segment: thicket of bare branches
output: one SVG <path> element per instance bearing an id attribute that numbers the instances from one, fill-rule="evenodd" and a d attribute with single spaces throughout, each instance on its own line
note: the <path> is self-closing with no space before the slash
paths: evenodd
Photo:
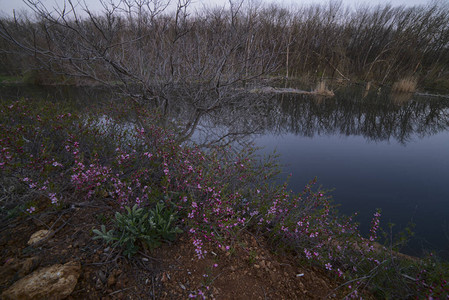
<path id="1" fill-rule="evenodd" d="M 107 84 L 118 84 L 129 94 L 141 99 L 152 100 L 163 106 L 174 96 L 173 91 L 191 85 L 182 93 L 188 93 L 196 106 L 206 111 L 229 98 L 230 87 L 243 84 L 265 75 L 328 77 L 382 82 L 391 82 L 404 77 L 418 77 L 421 82 L 449 79 L 449 7 L 442 1 L 419 7 L 393 7 L 389 5 L 351 9 L 331 0 L 327 5 L 314 5 L 288 9 L 278 6 L 257 5 L 253 2 L 231 1 L 227 8 L 205 9 L 195 13 L 190 8 L 191 0 L 178 0 L 174 9 L 169 0 L 127 0 L 103 2 L 103 11 L 94 12 L 73 0 L 67 0 L 66 5 L 55 10 L 49 10 L 38 1 L 25 0 L 34 11 L 33 17 L 22 16 L 0 19 L 1 52 L 2 71 L 19 72 L 32 68 L 50 69 L 53 74 L 71 75 Z M 192 84 L 202 87 L 190 89 Z M 22 63 L 18 63 L 18 54 Z"/>

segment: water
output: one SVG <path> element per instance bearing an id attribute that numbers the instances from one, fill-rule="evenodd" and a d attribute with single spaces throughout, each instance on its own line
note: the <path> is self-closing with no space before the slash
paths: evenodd
<path id="1" fill-rule="evenodd" d="M 399 101 L 389 95 L 379 95 L 373 94 L 363 98 L 362 92 L 354 90 L 339 93 L 332 99 L 317 99 L 302 97 L 284 97 L 273 104 L 277 116 L 254 141 L 257 146 L 263 147 L 262 153 L 268 153 L 276 150 L 284 167 L 284 172 L 293 174 L 289 187 L 298 193 L 309 180 L 317 176 L 319 184 L 328 189 L 334 189 L 331 193 L 341 212 L 348 214 L 359 212 L 358 220 L 363 234 L 368 232 L 372 216 L 377 208 L 381 208 L 383 217 L 380 221 L 386 229 L 389 222 L 395 223 L 394 232 L 403 231 L 409 222 L 416 224 L 415 234 L 405 252 L 421 256 L 423 249 L 430 249 L 445 257 L 449 257 L 449 100 L 442 98 L 430 98 L 416 97 Z"/>
<path id="2" fill-rule="evenodd" d="M 84 108 L 95 105 L 101 102 L 106 101 L 111 99 L 111 90 L 103 87 L 87 87 L 65 86 L 41 86 L 22 84 L 24 85 L 18 85 L 14 84 L 10 85 L 4 85 L 0 83 L 0 100 L 6 100 L 26 98 L 33 99 L 46 99 L 54 102 L 63 101 L 68 102 L 77 108 Z"/>
<path id="3" fill-rule="evenodd" d="M 307 182 L 317 176 L 320 185 L 329 190 L 341 212 L 346 214 L 359 213 L 358 220 L 363 234 L 368 232 L 371 218 L 377 207 L 382 209 L 381 225 L 385 227 L 388 222 L 396 223 L 395 232 L 403 230 L 410 221 L 416 224 L 410 246 L 405 251 L 410 254 L 421 255 L 424 249 L 429 249 L 449 259 L 449 98 L 402 96 L 372 93 L 365 95 L 363 90 L 351 88 L 337 91 L 334 98 L 324 98 L 299 95 L 283 95 L 279 96 L 255 95 L 239 99 L 201 116 L 197 126 L 190 128 L 194 134 L 190 137 L 198 142 L 206 144 L 217 141 L 243 146 L 249 141 L 262 148 L 259 153 L 265 155 L 276 151 L 283 167 L 283 175 L 293 174 L 288 188 L 299 193 Z M 102 89 L 65 87 L 0 87 L 0 98 L 22 97 L 42 97 L 73 102 L 81 106 L 111 98 L 110 94 Z M 184 124 L 193 124 L 195 113 L 187 99 L 182 99 L 187 101 L 176 103 L 169 111 L 170 118 Z"/>

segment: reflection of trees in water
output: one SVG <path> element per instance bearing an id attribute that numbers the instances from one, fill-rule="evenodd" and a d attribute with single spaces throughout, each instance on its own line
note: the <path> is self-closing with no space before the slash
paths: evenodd
<path id="1" fill-rule="evenodd" d="M 362 98 L 363 91 L 347 89 L 333 98 L 315 98 L 304 95 L 281 95 L 276 98 L 258 95 L 247 95 L 209 111 L 202 113 L 195 127 L 191 121 L 184 123 L 190 126 L 190 130 L 196 130 L 200 133 L 202 143 L 221 142 L 229 143 L 235 141 L 246 142 L 250 140 L 252 134 L 270 133 L 275 134 L 293 133 L 299 135 L 311 137 L 315 135 L 357 135 L 362 136 L 369 140 L 380 141 L 394 139 L 401 143 L 408 143 L 414 136 L 421 137 L 435 134 L 449 129 L 449 100 L 437 98 L 399 98 L 389 94 L 379 95 L 374 93 Z M 188 104 L 177 106 L 176 113 L 178 119 L 193 120 L 189 114 Z"/>
<path id="2" fill-rule="evenodd" d="M 397 101 L 389 95 L 370 95 L 362 100 L 360 94 L 352 93 L 342 93 L 333 98 L 317 101 L 305 96 L 289 96 L 285 95 L 279 99 L 280 113 L 276 113 L 271 116 L 270 126 L 265 127 L 267 131 L 278 133 L 291 133 L 311 137 L 315 135 L 337 134 L 350 135 L 360 135 L 370 140 L 378 141 L 387 140 L 393 138 L 404 144 L 414 136 L 422 137 L 434 134 L 449 128 L 449 101 L 445 99 L 421 99 L 413 100 L 401 99 Z"/>
<path id="3" fill-rule="evenodd" d="M 181 140 L 186 140 L 192 137 L 195 142 L 205 146 L 210 146 L 218 143 L 223 144 L 237 143 L 243 145 L 250 143 L 254 134 L 262 133 L 266 128 L 266 120 L 269 119 L 269 112 L 272 107 L 273 96 L 264 94 L 263 95 L 246 92 L 242 90 L 233 92 L 234 95 L 227 95 L 227 102 L 217 102 L 211 94 L 203 98 L 199 110 L 197 102 L 195 106 L 191 105 L 192 99 L 188 97 L 179 97 L 180 101 L 171 107 L 170 106 L 168 115 L 175 120 L 180 129 L 181 135 Z M 219 103 L 219 105 L 214 105 L 210 103 Z"/>
<path id="4" fill-rule="evenodd" d="M 180 94 L 176 97 L 182 100 L 166 108 L 161 125 L 166 124 L 168 120 L 174 120 L 178 123 L 182 139 L 188 139 L 194 135 L 194 139 L 201 144 L 227 143 L 238 142 L 243 145 L 251 141 L 252 135 L 267 133 L 277 134 L 290 133 L 311 137 L 315 135 L 360 135 L 369 140 L 379 141 L 395 139 L 401 143 L 407 143 L 413 136 L 422 137 L 432 135 L 449 129 L 449 98 L 436 98 L 412 97 L 408 94 L 403 95 L 371 93 L 362 98 L 363 90 L 345 89 L 332 98 L 315 97 L 304 95 L 273 95 L 247 93 L 243 91 L 229 91 L 225 101 L 219 101 L 215 93 L 193 93 L 193 95 Z M 24 97 L 52 99 L 54 101 L 68 101 L 81 107 L 87 107 L 94 103 L 101 103 L 100 99 L 111 99 L 110 91 L 98 88 L 54 87 L 21 87 L 0 87 L 0 98 L 11 98 Z"/>

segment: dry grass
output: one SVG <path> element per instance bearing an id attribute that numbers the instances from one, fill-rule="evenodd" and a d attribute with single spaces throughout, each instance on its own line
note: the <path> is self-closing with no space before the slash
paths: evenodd
<path id="1" fill-rule="evenodd" d="M 405 78 L 398 81 L 393 84 L 392 88 L 392 92 L 397 93 L 413 93 L 416 91 L 417 85 L 417 79 L 412 77 L 408 77 L 410 78 Z"/>
<path id="2" fill-rule="evenodd" d="M 390 93 L 390 99 L 394 104 L 399 105 L 399 106 L 404 104 L 407 102 L 412 99 L 413 95 L 412 93 L 398 92 L 394 92 Z"/>
<path id="3" fill-rule="evenodd" d="M 328 96 L 334 96 L 334 92 L 328 88 L 325 81 L 320 81 L 317 85 L 314 91 L 313 92 L 314 94 Z"/>
<path id="4" fill-rule="evenodd" d="M 369 82 L 367 82 L 365 87 L 365 91 L 369 91 L 371 88 L 371 86 L 372 84 L 370 80 Z"/>

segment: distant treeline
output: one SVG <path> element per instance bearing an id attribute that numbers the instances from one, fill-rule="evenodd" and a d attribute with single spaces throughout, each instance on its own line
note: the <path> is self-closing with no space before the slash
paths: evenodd
<path id="1" fill-rule="evenodd" d="M 115 5 L 107 4 L 102 12 L 94 12 L 68 1 L 66 6 L 56 11 L 50 11 L 40 3 L 28 2 L 35 12 L 31 17 L 24 16 L 4 17 L 0 20 L 0 72 L 12 74 L 23 74 L 35 70 L 50 70 L 52 74 L 71 75 L 88 80 L 137 86 L 145 97 L 164 97 L 164 89 L 187 82 L 201 83 L 217 90 L 239 83 L 245 83 L 257 78 L 269 76 L 321 78 L 326 77 L 356 81 L 374 81 L 380 84 L 388 84 L 405 77 L 418 78 L 420 86 L 436 87 L 449 81 L 449 7 L 443 2 L 433 2 L 425 6 L 395 7 L 388 5 L 370 7 L 348 8 L 340 2 L 291 8 L 274 5 L 256 5 L 252 2 L 231 1 L 227 8 L 204 9 L 198 12 L 191 11 L 189 0 L 180 1 L 173 10 L 160 0 L 134 0 Z M 42 81 L 49 78 L 48 73 L 34 71 L 34 76 L 41 73 Z"/>

